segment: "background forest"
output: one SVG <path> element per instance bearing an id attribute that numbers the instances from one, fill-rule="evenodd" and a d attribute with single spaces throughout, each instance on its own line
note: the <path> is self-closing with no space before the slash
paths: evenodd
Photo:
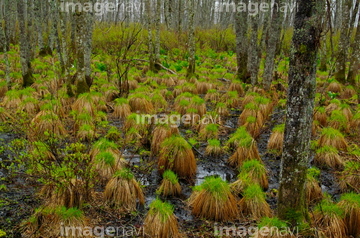
<path id="1" fill-rule="evenodd" d="M 360 237 L 360 75 L 360 33 L 359 0 L 296 1 L 220 0 L 77 0 L 71 1 L 49 0 L 0 0 L 0 237 L 102 237 L 197 237 L 219 237 L 230 235 L 248 237 Z M 94 227 L 120 228 L 95 233 Z M 245 230 L 252 227 L 256 230 L 253 235 Z M 272 229 L 263 235 L 264 228 Z"/>

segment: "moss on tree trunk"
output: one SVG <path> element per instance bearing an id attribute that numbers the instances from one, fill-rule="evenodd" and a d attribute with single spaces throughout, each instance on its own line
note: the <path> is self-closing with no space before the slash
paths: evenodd
<path id="1" fill-rule="evenodd" d="M 321 9 L 321 7 L 317 6 L 315 1 L 309 0 L 297 0 L 298 7 L 294 21 L 294 33 L 292 41 L 292 54 L 290 59 L 289 80 L 285 132 L 281 168 L 280 185 L 278 203 L 278 212 L 279 218 L 289 221 L 294 226 L 308 219 L 307 207 L 305 200 L 305 188 L 306 172 L 309 165 L 310 147 L 311 131 L 313 119 L 313 115 L 316 83 L 316 69 L 317 55 L 319 44 L 320 31 L 317 27 L 321 25 L 317 22 L 317 16 L 316 9 Z"/>

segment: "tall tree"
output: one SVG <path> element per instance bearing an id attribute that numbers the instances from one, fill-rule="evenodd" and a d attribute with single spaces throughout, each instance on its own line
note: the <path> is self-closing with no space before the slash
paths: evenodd
<path id="1" fill-rule="evenodd" d="M 280 185 L 278 203 L 278 214 L 281 219 L 287 220 L 294 225 L 305 220 L 308 216 L 305 200 L 305 188 L 306 172 L 309 164 L 311 131 L 313 118 L 314 103 L 316 83 L 316 71 L 317 53 L 319 48 L 320 26 L 318 19 L 320 6 L 318 5 L 320 1 L 312 0 L 297 0 L 297 9 L 294 21 L 294 33 L 292 41 L 292 54 L 290 60 L 289 79 L 289 85 L 287 101 L 285 132 L 281 166 Z"/>
<path id="2" fill-rule="evenodd" d="M 31 62 L 31 55 L 30 40 L 28 28 L 27 23 L 26 11 L 26 7 L 25 0 L 17 0 L 17 9 L 19 22 L 20 34 L 20 59 L 22 68 L 23 86 L 23 87 L 27 87 L 32 85 L 34 83 L 33 72 Z"/>
<path id="3" fill-rule="evenodd" d="M 237 78 L 242 81 L 249 84 L 248 80 L 249 78 L 247 68 L 248 50 L 248 46 L 247 27 L 248 29 L 247 20 L 247 12 L 245 11 L 237 11 L 235 15 L 235 25 L 236 41 L 236 45 L 237 71 Z M 236 0 L 236 6 L 239 6 L 242 2 L 243 4 L 244 2 L 247 7 L 248 1 L 249 0 Z"/>
<path id="4" fill-rule="evenodd" d="M 195 34 L 194 17 L 195 13 L 194 4 L 194 0 L 187 0 L 188 4 L 188 29 L 188 43 L 189 59 L 188 57 L 189 65 L 187 71 L 187 78 L 191 78 L 195 73 L 195 62 L 196 64 L 195 55 L 196 50 L 195 47 L 196 44 L 195 39 Z"/>
<path id="5" fill-rule="evenodd" d="M 270 88 L 273 77 L 273 73 L 275 64 L 276 49 L 278 44 L 280 40 L 281 32 L 281 28 L 283 17 L 282 11 L 279 11 L 277 7 L 274 7 L 273 10 L 272 17 L 270 23 L 270 27 L 268 28 L 266 46 L 266 50 L 265 67 L 263 75 L 263 85 L 265 90 L 269 90 Z M 277 6 L 281 6 L 282 0 L 275 0 L 274 4 L 275 3 Z"/>
<path id="6" fill-rule="evenodd" d="M 77 8 L 74 14 L 74 15 L 76 23 L 75 28 L 76 26 L 76 31 L 75 35 L 76 41 L 75 40 L 76 48 L 76 64 L 77 68 L 76 79 L 76 87 L 77 89 L 76 94 L 78 95 L 89 91 L 89 86 L 87 83 L 86 78 L 85 55 L 85 39 L 86 33 L 87 19 L 86 12 L 82 11 L 80 11 Z M 79 2 L 84 5 L 86 0 L 80 0 Z"/>

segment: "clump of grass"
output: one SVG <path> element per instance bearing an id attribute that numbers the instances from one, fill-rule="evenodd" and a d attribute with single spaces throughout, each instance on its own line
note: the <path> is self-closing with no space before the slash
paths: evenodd
<path id="1" fill-rule="evenodd" d="M 328 121 L 330 127 L 331 127 L 337 130 L 348 132 L 349 128 L 349 121 L 342 111 L 338 110 L 333 110 L 331 113 L 331 115 Z"/>
<path id="2" fill-rule="evenodd" d="M 314 120 L 319 121 L 319 122 L 322 126 L 326 126 L 327 124 L 327 116 L 326 111 L 324 107 L 317 107 L 316 109 L 315 107 Z"/>
<path id="3" fill-rule="evenodd" d="M 333 128 L 329 127 L 322 129 L 321 135 L 318 141 L 319 146 L 323 147 L 324 146 L 332 146 L 339 150 L 347 150 L 348 145 L 347 144 L 344 137 L 341 132 Z"/>
<path id="4" fill-rule="evenodd" d="M 257 220 L 265 216 L 270 217 L 272 214 L 269 204 L 265 201 L 266 196 L 259 184 L 251 184 L 245 188 L 242 194 L 243 196 L 241 200 L 239 201 L 240 211 L 244 216 L 248 216 L 252 218 L 253 219 Z"/>
<path id="5" fill-rule="evenodd" d="M 126 166 L 126 161 L 121 158 L 121 154 L 117 147 L 115 143 L 110 141 L 105 138 L 102 138 L 96 142 L 95 142 L 90 152 L 90 156 L 93 164 L 101 179 L 106 180 L 111 179 L 115 171 L 120 170 Z"/>
<path id="6" fill-rule="evenodd" d="M 116 118 L 122 119 L 126 119 L 131 113 L 131 109 L 128 100 L 125 98 L 118 98 L 113 102 L 115 102 L 113 116 Z"/>
<path id="7" fill-rule="evenodd" d="M 141 113 L 150 114 L 154 111 L 154 107 L 152 103 L 150 98 L 145 94 L 141 93 L 138 92 L 138 93 L 131 94 L 129 97 L 129 104 L 132 112 L 136 112 Z"/>
<path id="8" fill-rule="evenodd" d="M 196 173 L 196 167 L 197 169 L 195 157 L 191 146 L 184 138 L 180 136 L 174 135 L 164 140 L 161 144 L 162 148 L 159 155 L 158 164 L 159 173 L 163 173 L 165 170 L 169 169 L 173 171 L 182 177 L 193 177 Z"/>
<path id="9" fill-rule="evenodd" d="M 264 165 L 258 160 L 251 160 L 244 162 L 242 166 L 240 168 L 240 172 L 239 177 L 245 177 L 245 173 L 247 175 L 250 180 L 254 183 L 258 184 L 265 190 L 269 189 L 268 188 L 268 182 L 266 169 Z"/>
<path id="10" fill-rule="evenodd" d="M 316 154 L 314 160 L 315 164 L 319 166 L 327 165 L 328 166 L 335 169 L 343 166 L 343 159 L 340 157 L 339 152 L 335 147 L 326 145 L 316 150 Z"/>
<path id="11" fill-rule="evenodd" d="M 122 170 L 116 171 L 112 179 L 106 185 L 104 193 L 104 197 L 106 201 L 109 206 L 120 210 L 121 211 L 131 212 L 136 210 L 136 203 L 144 204 L 144 198 L 143 191 L 130 170 L 124 167 Z"/>
<path id="12" fill-rule="evenodd" d="M 355 237 L 359 237 L 360 235 L 360 228 L 359 230 L 360 224 L 360 195 L 355 193 L 345 193 L 347 194 L 342 194 L 341 197 L 340 201 L 338 205 L 344 212 L 344 221 L 347 228 L 347 235 Z"/>
<path id="13" fill-rule="evenodd" d="M 170 170 L 166 170 L 163 174 L 163 179 L 161 184 L 157 192 L 158 193 L 164 196 L 176 196 L 181 194 L 181 187 L 179 183 L 178 178 L 176 174 Z"/>
<path id="14" fill-rule="evenodd" d="M 151 237 L 175 238 L 180 238 L 182 237 L 179 231 L 178 221 L 173 213 L 174 209 L 172 205 L 166 202 L 162 202 L 161 200 L 157 199 L 150 204 L 150 208 L 145 218 L 144 223 L 144 232 Z"/>
<path id="15" fill-rule="evenodd" d="M 209 176 L 211 177 L 206 177 L 204 182 L 200 185 L 195 187 L 192 195 L 189 200 L 189 204 L 192 209 L 192 213 L 196 216 L 208 219 L 219 221 L 227 221 L 235 219 L 238 215 L 238 211 L 236 203 L 236 198 L 231 193 L 229 185 L 219 177 Z"/>
<path id="16" fill-rule="evenodd" d="M 201 131 L 200 129 L 199 137 L 204 140 L 213 139 L 218 139 L 218 131 L 219 125 L 215 124 L 207 124 Z"/>
<path id="17" fill-rule="evenodd" d="M 317 227 L 321 229 L 324 233 L 326 237 L 333 238 L 346 238 L 346 229 L 345 225 L 343 221 L 344 215 L 344 211 L 338 206 L 327 199 L 323 199 L 314 209 L 313 216 L 313 220 Z"/>
<path id="18" fill-rule="evenodd" d="M 208 139 L 208 144 L 206 148 L 205 153 L 206 155 L 218 157 L 223 151 L 220 141 L 216 139 L 210 139 L 209 141 Z"/>
<path id="19" fill-rule="evenodd" d="M 284 138 L 285 124 L 281 124 L 276 126 L 275 126 L 272 131 L 272 133 L 269 139 L 267 147 L 268 150 L 275 153 L 280 154 L 282 153 L 283 142 Z"/>
<path id="20" fill-rule="evenodd" d="M 308 169 L 307 173 L 305 189 L 305 193 L 306 195 L 307 201 L 309 204 L 313 204 L 319 201 L 323 198 L 322 191 L 318 181 L 318 177 L 320 176 L 320 170 L 314 167 Z"/>
<path id="21" fill-rule="evenodd" d="M 228 161 L 231 166 L 238 167 L 242 165 L 246 160 L 255 159 L 260 160 L 260 156 L 258 150 L 256 142 L 251 136 L 247 136 L 247 137 L 241 139 L 238 144 L 237 149 L 234 154 L 230 157 Z"/>
<path id="22" fill-rule="evenodd" d="M 344 165 L 344 170 L 340 173 L 339 182 L 340 188 L 345 192 L 354 191 L 359 193 L 360 191 L 360 162 L 354 161 L 346 161 Z"/>
<path id="23" fill-rule="evenodd" d="M 178 135 L 179 133 L 177 127 L 173 127 L 172 125 L 164 124 L 158 124 L 153 131 L 152 135 L 153 135 L 151 143 L 151 149 L 152 155 L 156 155 L 160 152 L 161 148 L 161 145 L 164 140 L 172 136 L 173 135 Z"/>

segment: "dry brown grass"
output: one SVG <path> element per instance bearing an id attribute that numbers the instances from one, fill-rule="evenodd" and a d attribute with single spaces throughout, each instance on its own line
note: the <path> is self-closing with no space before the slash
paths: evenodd
<path id="1" fill-rule="evenodd" d="M 342 219 L 343 211 L 334 204 L 333 204 L 329 201 L 324 201 L 317 205 L 313 213 L 312 217 L 316 227 L 324 233 L 325 237 L 332 238 L 345 238 L 346 236 L 346 229 L 344 221 Z"/>
<path id="2" fill-rule="evenodd" d="M 344 88 L 346 89 L 343 89 L 340 95 L 341 99 L 349 99 L 353 97 L 355 94 L 356 96 L 356 91 L 352 86 L 348 87 L 350 86 L 346 87 Z"/>
<path id="3" fill-rule="evenodd" d="M 320 170 L 319 170 L 315 168 L 309 168 L 307 174 L 307 178 L 305 186 L 305 193 L 306 199 L 308 204 L 314 204 L 320 201 L 323 197 L 322 190 L 318 181 L 319 180 L 317 180 L 320 174 Z"/>
<path id="4" fill-rule="evenodd" d="M 53 112 L 52 111 L 44 110 L 45 111 L 41 111 L 31 120 L 31 124 L 32 130 L 29 131 L 29 137 L 33 139 L 45 139 L 52 135 L 57 137 L 58 136 L 66 136 L 67 132 L 58 116 Z"/>
<path id="5" fill-rule="evenodd" d="M 156 126 L 152 133 L 151 150 L 153 156 L 157 155 L 160 151 L 161 149 L 161 145 L 164 140 L 172 136 L 173 135 L 178 135 L 179 133 L 179 131 L 177 127 L 172 127 L 166 124 L 160 124 Z"/>
<path id="6" fill-rule="evenodd" d="M 181 238 L 185 236 L 179 233 L 179 227 L 178 222 L 173 212 L 173 208 L 171 204 L 164 202 L 159 201 L 161 200 L 155 199 L 150 205 L 150 209 L 147 214 L 144 221 L 144 232 L 148 238 Z"/>
<path id="7" fill-rule="evenodd" d="M 86 194 L 85 185 L 84 181 L 77 179 L 71 179 L 70 181 L 64 180 L 57 183 L 56 186 L 53 184 L 44 185 L 40 191 L 40 195 L 45 199 L 47 206 L 54 207 L 60 206 L 64 206 L 67 208 L 73 208 L 71 207 L 81 208 L 84 202 L 84 195 Z"/>
<path id="8" fill-rule="evenodd" d="M 214 89 L 212 90 L 208 90 L 204 98 L 205 100 L 209 102 L 213 101 L 215 102 L 219 101 L 220 97 L 220 95 L 218 91 Z"/>
<path id="9" fill-rule="evenodd" d="M 324 128 L 327 124 L 327 115 L 325 109 L 322 107 L 315 109 L 314 118 L 314 120 L 318 121 Z"/>
<path id="10" fill-rule="evenodd" d="M 78 98 L 73 104 L 72 106 L 72 110 L 76 111 L 79 113 L 87 113 L 91 115 L 93 117 L 95 116 L 97 112 L 96 103 L 94 99 L 90 93 L 83 93 L 85 94 L 81 94 Z"/>
<path id="11" fill-rule="evenodd" d="M 325 146 L 320 148 L 316 151 L 316 154 L 314 160 L 315 164 L 319 166 L 327 165 L 328 166 L 335 169 L 340 168 L 343 166 L 344 162 L 343 160 L 339 154 L 338 150 L 334 147 L 330 146 Z"/>
<path id="12" fill-rule="evenodd" d="M 215 139 L 210 139 L 209 141 L 208 139 L 208 144 L 206 148 L 205 153 L 206 155 L 211 156 L 217 157 L 221 155 L 223 152 L 224 151 L 222 147 L 221 146 L 220 141 Z"/>
<path id="13" fill-rule="evenodd" d="M 111 180 L 107 184 L 105 188 L 104 194 L 104 198 L 107 204 L 111 207 L 117 209 L 122 212 L 131 212 L 136 210 L 137 203 L 143 205 L 145 201 L 143 192 L 139 184 L 135 179 L 134 176 L 129 169 L 125 168 L 116 172 Z"/>
<path id="14" fill-rule="evenodd" d="M 191 147 L 187 141 L 183 138 L 179 136 L 171 136 L 163 141 L 161 145 L 162 148 L 159 155 L 158 164 L 159 173 L 163 173 L 165 170 L 169 169 L 175 172 L 181 177 L 193 177 L 196 173 L 197 166 L 194 154 Z"/>
<path id="15" fill-rule="evenodd" d="M 267 145 L 267 149 L 271 151 L 275 151 L 275 152 L 280 154 L 282 153 L 284 136 L 284 125 L 281 125 L 277 128 L 275 127 L 270 137 Z"/>
<path id="16" fill-rule="evenodd" d="M 176 174 L 170 170 L 166 170 L 163 174 L 163 179 L 160 186 L 157 191 L 157 193 L 162 195 L 165 196 L 176 196 L 180 195 L 182 190 L 180 185 Z"/>
<path id="17" fill-rule="evenodd" d="M 342 89 L 342 85 L 340 83 L 336 82 L 331 82 L 328 86 L 326 90 L 326 91 L 330 91 L 336 93 L 341 93 Z"/>
<path id="18" fill-rule="evenodd" d="M 356 161 L 347 161 L 344 166 L 344 170 L 340 173 L 339 179 L 339 183 L 340 187 L 343 192 L 356 191 L 354 192 L 360 193 L 360 163 Z"/>
<path id="19" fill-rule="evenodd" d="M 344 213 L 344 221 L 347 228 L 346 231 L 347 231 L 347 235 L 354 237 L 360 237 L 360 195 L 358 194 L 352 193 L 346 193 L 348 194 L 343 194 L 342 193 L 341 200 L 338 204 L 339 207 L 343 209 Z"/>
<path id="20" fill-rule="evenodd" d="M 323 147 L 324 146 L 330 146 L 334 147 L 339 150 L 343 150 L 346 151 L 348 146 L 343 135 L 338 130 L 331 128 L 327 127 L 329 128 L 323 128 L 321 134 L 321 135 L 318 141 L 319 146 Z"/>
<path id="21" fill-rule="evenodd" d="M 154 111 L 154 107 L 149 98 L 145 95 L 138 93 L 137 94 L 131 95 L 129 99 L 129 103 L 132 112 L 136 112 L 148 114 L 152 113 Z"/>
<path id="22" fill-rule="evenodd" d="M 14 120 L 14 117 L 13 117 L 7 112 L 5 108 L 1 107 L 0 108 L 0 121 L 3 122 L 10 122 Z"/>
<path id="23" fill-rule="evenodd" d="M 265 194 L 262 190 L 260 186 L 257 184 L 252 184 L 245 188 L 243 192 L 243 198 L 239 200 L 240 213 L 245 217 L 250 217 L 251 219 L 258 220 L 263 217 L 270 217 L 272 216 L 272 212 L 269 205 L 266 201 L 265 198 Z"/>
<path id="24" fill-rule="evenodd" d="M 127 100 L 125 99 L 116 99 L 115 102 L 113 116 L 116 118 L 121 119 L 125 119 L 131 114 L 131 110 L 130 105 L 129 105 Z"/>
<path id="25" fill-rule="evenodd" d="M 207 177 L 203 183 L 200 186 L 196 187 L 192 195 L 189 199 L 189 205 L 192 209 L 192 214 L 199 217 L 219 221 L 230 221 L 236 219 L 238 216 L 237 202 L 235 197 L 230 191 L 229 185 L 219 177 Z"/>
<path id="26" fill-rule="evenodd" d="M 95 127 L 94 125 L 84 124 L 83 124 L 77 132 L 76 134 L 76 138 L 81 141 L 91 142 L 92 141 L 98 138 L 99 135 L 96 132 Z"/>
<path id="27" fill-rule="evenodd" d="M 210 83 L 203 81 L 199 81 L 195 83 L 196 88 L 198 93 L 201 94 L 206 94 L 208 90 L 212 88 L 212 85 Z"/>
<path id="28" fill-rule="evenodd" d="M 237 91 L 240 96 L 244 95 L 244 90 L 242 86 L 241 82 L 232 82 L 230 85 L 228 90 L 231 91 Z"/>
<path id="29" fill-rule="evenodd" d="M 256 142 L 253 138 L 245 138 L 240 142 L 236 151 L 229 159 L 228 161 L 231 166 L 238 167 L 242 165 L 244 161 L 252 159 L 255 159 L 260 160 L 260 156 L 258 150 Z"/>

